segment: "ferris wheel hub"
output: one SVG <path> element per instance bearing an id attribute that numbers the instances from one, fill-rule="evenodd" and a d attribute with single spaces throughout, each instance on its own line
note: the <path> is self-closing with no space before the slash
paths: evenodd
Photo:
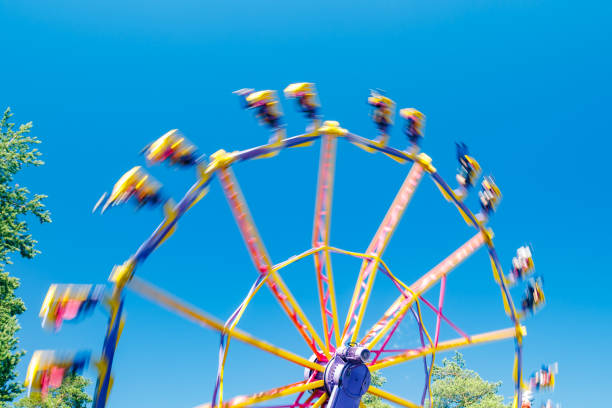
<path id="1" fill-rule="evenodd" d="M 319 391 L 320 392 L 324 391 L 329 395 L 328 408 L 358 408 L 360 403 L 361 398 L 367 391 L 369 387 L 371 378 L 369 370 L 365 363 L 369 360 L 371 353 L 367 348 L 359 346 L 348 345 L 339 347 L 331 358 L 326 364 L 324 373 L 314 371 L 307 368 L 304 373 L 306 381 L 324 380 L 324 387 L 313 392 Z M 320 361 L 313 355 L 310 360 L 319 363 L 325 363 Z"/>

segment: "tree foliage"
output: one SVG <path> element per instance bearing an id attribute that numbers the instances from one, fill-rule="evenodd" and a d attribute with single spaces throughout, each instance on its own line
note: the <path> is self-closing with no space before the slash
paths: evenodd
<path id="1" fill-rule="evenodd" d="M 0 122 L 0 265 L 10 263 L 9 254 L 13 252 L 19 252 L 24 258 L 31 258 L 39 252 L 35 248 L 36 242 L 29 233 L 27 224 L 24 217 L 30 214 L 35 216 L 42 223 L 51 221 L 49 212 L 45 209 L 42 201 L 46 196 L 38 194 L 31 197 L 28 188 L 13 183 L 14 177 L 24 166 L 39 166 L 45 163 L 39 158 L 41 154 L 34 146 L 40 143 L 37 138 L 29 135 L 32 127 L 32 122 L 21 125 L 15 130 L 15 124 L 9 122 L 12 115 L 10 109 L 6 109 Z"/>
<path id="2" fill-rule="evenodd" d="M 432 393 L 434 404 L 434 408 L 507 408 L 503 401 L 503 396 L 497 394 L 502 382 L 489 382 L 481 378 L 476 372 L 465 368 L 465 362 L 461 353 L 455 351 L 455 355 L 450 359 L 444 358 L 442 366 L 434 365 L 432 376 Z"/>
<path id="3" fill-rule="evenodd" d="M 9 122 L 12 114 L 8 108 L 0 120 L 0 407 L 5 407 L 22 392 L 22 386 L 15 381 L 17 376 L 16 366 L 24 353 L 18 349 L 18 339 L 15 334 L 20 328 L 16 317 L 25 311 L 25 306 L 21 299 L 15 296 L 15 291 L 19 286 L 19 280 L 4 271 L 5 264 L 11 264 L 9 255 L 17 251 L 22 257 L 31 258 L 39 252 L 35 248 L 36 242 L 29 233 L 25 217 L 32 215 L 42 223 L 51 221 L 49 213 L 42 202 L 44 195 L 31 195 L 27 188 L 13 183 L 15 175 L 25 166 L 39 166 L 43 164 L 40 158 L 40 153 L 34 146 L 41 142 L 29 134 L 32 123 L 23 124 L 16 128 L 14 123 Z"/>
<path id="4" fill-rule="evenodd" d="M 15 404 L 15 408 L 85 408 L 92 400 L 84 389 L 90 384 L 89 380 L 81 376 L 74 375 L 66 378 L 60 387 L 50 390 L 47 396 L 43 399 L 40 393 L 33 393 L 28 397 L 23 398 Z"/>
<path id="5" fill-rule="evenodd" d="M 22 391 L 22 385 L 16 382 L 17 373 L 15 369 L 24 352 L 18 349 L 18 339 L 15 335 L 20 328 L 16 316 L 25 311 L 25 306 L 21 299 L 15 296 L 14 292 L 19 286 L 19 279 L 11 277 L 5 272 L 0 272 L 0 407 L 7 407 L 9 402 L 19 395 Z"/>

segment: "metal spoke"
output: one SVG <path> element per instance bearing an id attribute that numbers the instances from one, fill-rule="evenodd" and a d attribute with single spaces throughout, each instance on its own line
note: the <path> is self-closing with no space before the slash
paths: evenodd
<path id="1" fill-rule="evenodd" d="M 230 167 L 220 169 L 219 177 L 222 187 L 252 259 L 258 272 L 262 274 L 270 271 L 273 267 L 263 242 L 258 232 L 236 179 Z M 299 305 L 277 272 L 273 270 L 267 282 L 273 294 L 277 299 L 283 309 L 311 349 L 317 355 L 321 354 L 317 348 L 326 352 L 324 345 Z"/>
<path id="2" fill-rule="evenodd" d="M 311 408 L 318 408 L 322 406 L 327 400 L 328 398 L 328 394 L 326 393 L 324 393 L 312 406 Z"/>
<path id="3" fill-rule="evenodd" d="M 258 403 L 269 400 L 279 398 L 297 393 L 322 387 L 324 382 L 323 380 L 307 383 L 304 381 L 287 385 L 287 386 L 280 387 L 247 396 L 240 396 L 233 398 L 227 402 L 222 404 L 221 407 L 233 407 L 235 408 L 251 406 Z M 209 408 L 213 406 L 210 404 L 204 404 L 195 408 Z"/>
<path id="4" fill-rule="evenodd" d="M 368 389 L 368 393 L 379 397 L 402 406 L 410 408 L 422 408 L 422 407 L 400 397 L 380 389 L 371 385 Z"/>
<path id="5" fill-rule="evenodd" d="M 479 232 L 463 245 L 410 286 L 410 291 L 406 291 L 401 295 L 397 299 L 373 327 L 368 332 L 360 343 L 364 344 L 368 342 L 368 348 L 372 349 L 395 323 L 400 318 L 406 313 L 412 304 L 416 301 L 418 296 L 422 294 L 426 291 L 444 276 L 445 276 L 470 255 L 483 245 L 485 241 L 485 237 L 483 232 Z"/>
<path id="6" fill-rule="evenodd" d="M 134 277 L 127 287 L 144 297 L 161 305 L 183 317 L 185 317 L 203 326 L 220 332 L 272 354 L 297 364 L 304 367 L 323 372 L 325 367 L 310 361 L 291 352 L 275 346 L 238 329 L 231 330 L 224 327 L 224 323 L 220 320 L 209 315 L 193 306 L 166 293 L 140 278 Z"/>
<path id="7" fill-rule="evenodd" d="M 319 167 L 312 242 L 313 248 L 326 247 L 323 251 L 314 254 L 314 260 L 324 334 L 325 345 L 328 352 L 332 349 L 332 331 L 335 336 L 336 347 L 340 345 L 340 333 L 337 310 L 333 275 L 328 247 L 329 243 L 335 163 L 337 141 L 335 135 L 323 134 L 321 138 L 321 146 Z"/>
<path id="8" fill-rule="evenodd" d="M 524 326 L 519 326 L 519 328 L 514 327 L 480 334 L 471 336 L 467 339 L 463 337 L 447 341 L 441 342 L 435 347 L 428 346 L 418 349 L 410 350 L 401 353 L 397 355 L 385 358 L 374 364 L 369 367 L 370 371 L 375 371 L 421 357 L 436 352 L 443 351 L 479 344 L 502 340 L 516 337 L 517 334 L 526 335 L 526 330 Z"/>
<path id="9" fill-rule="evenodd" d="M 370 261 L 364 261 L 360 270 L 343 330 L 343 341 L 346 341 L 351 335 L 351 341 L 355 342 L 365 312 L 378 267 L 379 260 L 386 248 L 388 243 L 415 191 L 424 173 L 424 167 L 419 163 L 415 162 L 404 181 L 378 229 L 367 250 L 366 254 L 375 256 L 376 258 Z"/>

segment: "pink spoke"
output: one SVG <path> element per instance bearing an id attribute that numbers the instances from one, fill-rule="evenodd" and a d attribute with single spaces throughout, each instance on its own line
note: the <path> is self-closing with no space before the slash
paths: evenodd
<path id="1" fill-rule="evenodd" d="M 299 393 L 293 405 L 291 406 L 300 406 L 301 404 L 299 402 L 305 392 L 306 391 L 303 391 Z M 311 382 L 316 378 L 317 372 L 313 372 L 309 378 L 306 383 L 307 384 Z"/>
<path id="2" fill-rule="evenodd" d="M 439 280 L 450 272 L 477 249 L 484 244 L 485 238 L 485 233 L 481 231 L 469 240 L 454 252 L 410 286 L 410 293 L 402 293 L 377 322 L 371 328 L 360 343 L 365 344 L 372 348 L 380 341 L 386 332 L 391 329 L 397 319 L 406 313 L 416 299 L 412 294 L 413 293 L 419 296 L 425 292 Z"/>
<path id="3" fill-rule="evenodd" d="M 419 163 L 415 162 L 388 210 L 374 237 L 366 250 L 366 254 L 381 258 L 387 246 L 389 241 L 401 219 L 421 179 L 425 169 Z M 364 261 L 360 270 L 355 287 L 343 331 L 342 336 L 343 341 L 352 337 L 352 342 L 356 339 L 372 288 L 378 266 L 378 260 L 374 259 Z"/>
<path id="4" fill-rule="evenodd" d="M 419 296 L 419 299 L 422 301 L 444 320 L 447 323 L 460 335 L 465 338 L 469 340 L 470 336 L 468 335 L 458 327 L 443 314 L 434 306 L 422 296 Z"/>
<path id="5" fill-rule="evenodd" d="M 318 394 L 320 393 L 314 392 L 302 403 L 294 404 L 294 407 L 306 407 L 310 406 L 314 404 L 315 403 L 311 401 L 316 397 L 320 395 Z"/>
<path id="6" fill-rule="evenodd" d="M 336 150 L 336 137 L 328 134 L 323 134 L 321 138 L 321 146 L 314 219 L 312 243 L 314 248 L 327 247 L 329 243 L 329 237 L 333 191 Z M 333 333 L 335 333 L 335 343 L 339 343 L 339 326 L 336 308 L 335 292 L 329 250 L 325 249 L 314 254 L 314 261 L 319 297 L 325 345 L 328 351 L 334 348 L 332 340 Z"/>
<path id="7" fill-rule="evenodd" d="M 405 316 L 401 316 L 397 321 L 396 323 L 390 332 L 387 336 L 383 344 L 379 350 L 377 351 L 375 356 L 371 363 L 372 364 L 374 364 L 378 359 L 383 352 L 388 352 L 385 348 L 388 343 L 403 319 L 404 317 Z"/>
<path id="8" fill-rule="evenodd" d="M 444 277 L 441 280 L 441 284 L 439 298 L 439 302 L 438 306 L 436 326 L 435 339 L 434 344 L 435 342 L 435 347 L 437 347 L 439 338 L 440 326 L 442 314 L 442 311 L 444 300 L 446 284 L 446 276 L 442 276 Z"/>
<path id="9" fill-rule="evenodd" d="M 262 275 L 272 269 L 272 264 L 264 244 L 258 232 L 238 183 L 231 169 L 227 167 L 220 170 L 219 179 L 223 190 L 253 262 L 257 271 Z M 323 357 L 319 350 L 325 347 L 302 310 L 277 272 L 272 272 L 266 282 L 273 294 L 277 299 L 281 306 L 310 348 L 318 356 Z"/>

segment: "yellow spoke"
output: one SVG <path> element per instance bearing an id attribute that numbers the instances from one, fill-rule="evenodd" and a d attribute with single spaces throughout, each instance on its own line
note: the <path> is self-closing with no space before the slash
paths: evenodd
<path id="1" fill-rule="evenodd" d="M 485 237 L 483 232 L 479 232 L 468 241 L 410 286 L 410 290 L 399 296 L 376 324 L 370 329 L 361 342 L 362 345 L 369 341 L 367 348 L 372 349 L 401 317 L 406 313 L 417 298 L 429 289 L 444 276 L 448 275 L 453 269 L 484 244 Z"/>
<path id="2" fill-rule="evenodd" d="M 323 379 L 315 382 L 307 383 L 304 381 L 272 389 L 248 396 L 240 396 L 233 398 L 229 401 L 221 405 L 221 407 L 233 407 L 235 408 L 251 406 L 261 402 L 286 396 L 322 387 L 324 383 Z M 210 408 L 212 404 L 203 404 L 195 408 Z"/>
<path id="3" fill-rule="evenodd" d="M 368 389 L 368 393 L 374 395 L 392 402 L 405 407 L 412 408 L 422 408 L 422 407 L 409 401 L 390 393 L 370 385 Z"/>
<path id="4" fill-rule="evenodd" d="M 526 327 L 520 326 L 480 334 L 464 338 L 463 337 L 438 343 L 437 347 L 426 346 L 420 349 L 409 350 L 405 352 L 383 359 L 369 367 L 370 371 L 375 371 L 411 360 L 437 352 L 443 351 L 479 344 L 513 338 L 520 334 L 522 336 L 526 335 Z"/>
<path id="5" fill-rule="evenodd" d="M 328 399 L 328 395 L 329 394 L 325 393 L 313 404 L 311 408 L 318 408 L 322 406 L 327 400 Z"/>
<path id="6" fill-rule="evenodd" d="M 174 297 L 164 292 L 147 282 L 135 276 L 130 282 L 128 287 L 140 295 L 161 305 L 179 315 L 187 318 L 203 326 L 220 332 L 272 354 L 302 366 L 323 372 L 324 367 L 301 357 L 293 353 L 266 342 L 238 329 L 232 329 L 224 328 L 224 323 L 220 320 L 211 316 L 189 304 Z"/>
<path id="7" fill-rule="evenodd" d="M 363 261 L 356 283 L 343 330 L 343 341 L 351 334 L 351 341 L 356 341 L 376 275 L 379 261 L 387 246 L 389 241 L 401 219 L 424 173 L 423 165 L 415 162 L 410 170 L 367 249 L 365 253 L 376 257 L 373 261 Z"/>
<path id="8" fill-rule="evenodd" d="M 337 138 L 334 134 L 324 133 L 321 137 L 321 145 L 319 163 L 312 241 L 313 247 L 326 246 L 325 251 L 314 256 L 314 262 L 324 334 L 325 345 L 328 351 L 331 349 L 331 331 L 335 334 L 336 345 L 339 346 L 340 341 L 339 326 L 332 267 L 328 249 L 330 232 L 334 178 Z"/>
<path id="9" fill-rule="evenodd" d="M 274 269 L 264 244 L 259 234 L 237 180 L 231 168 L 227 166 L 219 170 L 219 180 L 249 253 L 258 273 L 262 274 Z M 325 353 L 327 357 L 331 357 L 312 325 L 278 273 L 273 270 L 267 282 L 271 290 L 285 312 L 313 352 L 317 354 L 317 346 Z"/>

